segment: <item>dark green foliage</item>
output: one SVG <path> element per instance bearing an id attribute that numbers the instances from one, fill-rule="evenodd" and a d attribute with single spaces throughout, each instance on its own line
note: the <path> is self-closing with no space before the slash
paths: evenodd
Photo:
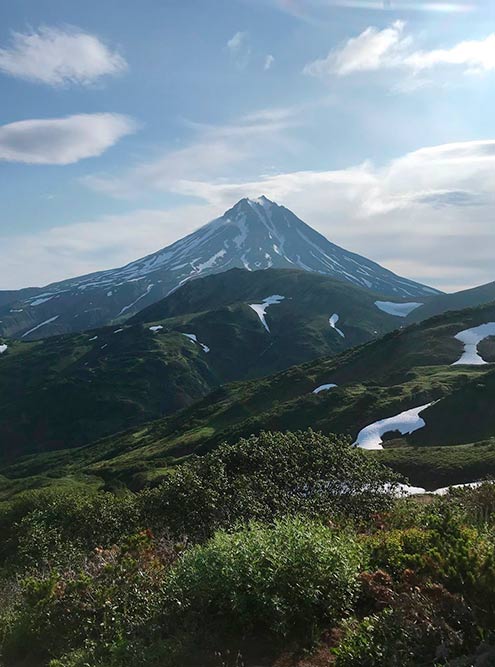
<path id="1" fill-rule="evenodd" d="M 90 494 L 84 492 L 67 490 L 30 493 L 20 496 L 9 505 L 0 510 L 0 564 L 14 564 L 18 567 L 51 567 L 66 563 L 89 550 L 98 546 L 108 546 L 118 541 L 122 535 L 131 533 L 139 527 L 140 519 L 138 507 L 134 496 L 130 494 L 116 496 L 110 493 Z"/>
<path id="2" fill-rule="evenodd" d="M 386 468 L 349 443 L 348 439 L 321 435 L 310 430 L 296 433 L 262 433 L 232 445 L 224 445 L 205 456 L 195 458 L 179 467 L 158 487 L 142 494 L 143 512 L 149 525 L 154 526 L 165 518 L 166 524 L 174 534 L 203 537 L 210 534 L 217 528 L 253 520 L 271 521 L 287 514 L 303 514 L 307 516 L 337 516 L 341 514 L 355 518 L 364 518 L 389 506 L 390 497 L 383 492 L 386 485 L 393 485 L 398 478 Z"/>
<path id="3" fill-rule="evenodd" d="M 152 537 L 145 532 L 127 539 L 120 547 L 114 546 L 108 549 L 98 548 L 91 553 L 80 570 L 67 569 L 61 574 L 54 570 L 45 576 L 36 574 L 24 579 L 22 595 L 3 648 L 4 659 L 7 665 L 16 665 L 24 660 L 29 664 L 46 664 L 49 659 L 66 655 L 68 661 L 77 664 L 93 664 L 103 657 L 106 664 L 137 666 L 143 664 L 160 664 L 151 661 L 152 651 L 144 650 L 144 644 L 151 645 L 160 631 L 159 612 L 163 614 L 163 586 L 169 566 L 177 558 L 174 550 L 166 544 L 152 542 Z M 78 655 L 85 659 L 79 663 Z M 66 664 L 64 658 L 58 664 Z"/>
<path id="4" fill-rule="evenodd" d="M 383 572 L 363 577 L 363 587 L 374 597 L 377 611 L 358 622 L 354 620 L 345 627 L 343 640 L 336 650 L 336 667 L 429 667 L 442 664 L 448 659 L 457 657 L 476 645 L 477 635 L 475 628 L 475 620 L 469 608 L 460 597 L 451 594 L 442 586 L 422 583 L 410 575 L 396 588 Z"/>

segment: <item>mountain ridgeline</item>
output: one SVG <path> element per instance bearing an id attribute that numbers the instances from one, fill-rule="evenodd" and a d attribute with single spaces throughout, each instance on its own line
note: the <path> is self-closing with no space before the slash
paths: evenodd
<path id="1" fill-rule="evenodd" d="M 0 293 L 0 335 L 33 340 L 57 334 L 84 331 L 109 324 L 122 322 L 144 308 L 162 299 L 189 281 L 235 268 L 253 271 L 271 268 L 292 268 L 325 275 L 391 298 L 420 299 L 439 294 L 437 290 L 398 276 L 370 260 L 336 246 L 301 220 L 287 208 L 278 205 L 264 197 L 255 200 L 243 199 L 223 215 L 207 224 L 188 236 L 157 252 L 117 269 L 104 271 L 55 283 L 42 288 Z"/>

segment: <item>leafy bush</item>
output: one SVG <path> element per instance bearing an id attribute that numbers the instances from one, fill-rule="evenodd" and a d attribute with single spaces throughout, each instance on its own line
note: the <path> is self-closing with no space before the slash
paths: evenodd
<path id="1" fill-rule="evenodd" d="M 343 639 L 335 650 L 337 667 L 428 667 L 445 663 L 447 659 L 454 658 L 473 648 L 479 638 L 476 632 L 474 618 L 470 609 L 460 597 L 451 594 L 443 587 L 436 584 L 422 583 L 409 571 L 399 587 L 394 588 L 392 580 L 381 572 L 361 579 L 370 599 L 375 596 L 377 610 L 360 621 L 353 620 L 348 622 Z"/>
<path id="2" fill-rule="evenodd" d="M 396 475 L 360 450 L 352 446 L 346 438 L 324 435 L 310 431 L 293 433 L 264 433 L 241 440 L 235 445 L 225 445 L 202 457 L 197 457 L 180 467 L 161 486 L 142 495 L 143 512 L 147 524 L 159 529 L 164 523 L 177 535 L 186 535 L 202 539 L 212 534 L 215 529 L 253 520 L 270 521 L 288 514 L 303 514 L 310 517 L 343 514 L 347 517 L 362 518 L 391 505 L 391 496 L 383 491 L 398 479 Z"/>
<path id="3" fill-rule="evenodd" d="M 177 553 L 167 545 L 153 540 L 149 533 L 141 533 L 129 539 L 120 547 L 114 546 L 108 549 L 97 548 L 80 571 L 67 570 L 61 574 L 53 571 L 46 576 L 31 576 L 23 582 L 23 595 L 14 620 L 6 634 L 3 647 L 4 659 L 8 666 L 25 662 L 38 665 L 45 664 L 50 658 L 59 659 L 61 655 L 72 656 L 66 660 L 77 664 L 80 656 L 94 665 L 101 656 L 118 665 L 141 665 L 143 648 L 153 643 L 154 636 L 159 633 L 158 612 L 161 608 L 163 585 L 170 565 Z"/>
<path id="4" fill-rule="evenodd" d="M 188 551 L 173 570 L 167 588 L 168 603 L 175 626 L 188 628 L 188 632 L 215 635 L 220 631 L 227 636 L 241 637 L 252 634 L 277 638 L 290 636 L 291 640 L 314 638 L 323 625 L 338 623 L 351 610 L 358 588 L 358 574 L 363 561 L 362 550 L 353 534 L 342 532 L 338 534 L 324 524 L 296 519 L 283 519 L 269 527 L 259 524 L 252 524 L 237 533 L 218 532 L 206 545 L 195 547 Z"/>
<path id="5" fill-rule="evenodd" d="M 78 553 L 82 554 L 98 546 L 109 546 L 140 528 L 139 509 L 135 497 L 129 493 L 119 496 L 108 493 L 85 493 L 81 491 L 64 491 L 58 490 L 25 493 L 4 509 L 0 515 L 0 562 L 15 561 L 16 566 L 37 567 L 44 565 L 48 567 L 72 562 Z"/>

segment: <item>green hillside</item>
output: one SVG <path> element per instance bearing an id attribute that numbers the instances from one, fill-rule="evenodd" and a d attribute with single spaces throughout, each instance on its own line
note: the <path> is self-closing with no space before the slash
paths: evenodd
<path id="1" fill-rule="evenodd" d="M 46 484 L 55 478 L 84 477 L 97 484 L 124 484 L 136 489 L 169 473 L 170 467 L 194 453 L 205 453 L 225 441 L 234 442 L 241 437 L 265 430 L 280 431 L 312 428 L 323 432 L 345 434 L 354 440 L 361 429 L 374 422 L 431 402 L 437 403 L 423 413 L 428 426 L 404 438 L 395 433 L 384 437 L 385 451 L 398 447 L 407 452 L 410 446 L 424 446 L 447 445 L 476 442 L 495 436 L 492 411 L 486 407 L 477 411 L 478 419 L 472 422 L 471 416 L 477 405 L 489 406 L 494 375 L 491 364 L 472 366 L 452 365 L 461 355 L 464 345 L 453 337 L 460 331 L 495 319 L 495 304 L 475 309 L 445 314 L 418 325 L 389 333 L 381 339 L 346 352 L 337 357 L 321 359 L 297 366 L 270 377 L 222 386 L 200 401 L 168 418 L 154 421 L 75 450 L 26 459 L 0 469 L 6 480 L 6 488 L 15 489 L 40 483 L 36 475 L 44 474 Z M 336 388 L 315 395 L 314 389 L 328 383 L 337 384 Z M 458 470 L 448 481 L 456 482 Z M 418 485 L 422 479 L 413 479 Z"/>
<path id="2" fill-rule="evenodd" d="M 7 348 L 0 356 L 0 457 L 11 460 L 20 454 L 79 446 L 139 424 L 169 415 L 191 404 L 226 382 L 256 378 L 285 369 L 292 365 L 322 357 L 330 357 L 350 347 L 381 335 L 397 325 L 396 319 L 378 310 L 374 304 L 375 295 L 366 290 L 330 278 L 301 271 L 271 270 L 254 272 L 235 270 L 224 274 L 194 281 L 130 322 L 81 334 L 67 334 L 34 342 L 6 341 Z M 267 308 L 265 316 L 269 332 L 249 304 L 257 303 L 274 294 L 285 296 L 284 300 Z M 329 325 L 329 317 L 339 314 L 337 326 L 343 335 Z M 182 334 L 197 337 L 196 342 Z"/>

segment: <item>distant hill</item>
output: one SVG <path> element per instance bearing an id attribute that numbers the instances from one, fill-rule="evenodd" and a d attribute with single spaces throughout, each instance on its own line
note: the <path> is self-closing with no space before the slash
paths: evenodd
<path id="1" fill-rule="evenodd" d="M 421 306 L 411 312 L 406 318 L 406 323 L 417 322 L 424 320 L 447 311 L 458 310 L 474 307 L 495 301 L 495 281 L 485 285 L 449 294 L 442 294 L 434 296 L 429 299 Z"/>
<path id="2" fill-rule="evenodd" d="M 379 337 L 397 326 L 397 318 L 382 311 L 374 303 L 381 297 L 365 289 L 315 273 L 284 269 L 253 272 L 237 269 L 186 284 L 166 299 L 140 313 L 127 323 L 79 334 L 68 334 L 31 342 L 0 339 L 0 441 L 0 455 L 12 459 L 23 453 L 79 446 L 115 432 L 170 414 L 193 403 L 226 382 L 262 377 L 296 364 L 322 357 L 331 357 L 353 346 Z"/>

